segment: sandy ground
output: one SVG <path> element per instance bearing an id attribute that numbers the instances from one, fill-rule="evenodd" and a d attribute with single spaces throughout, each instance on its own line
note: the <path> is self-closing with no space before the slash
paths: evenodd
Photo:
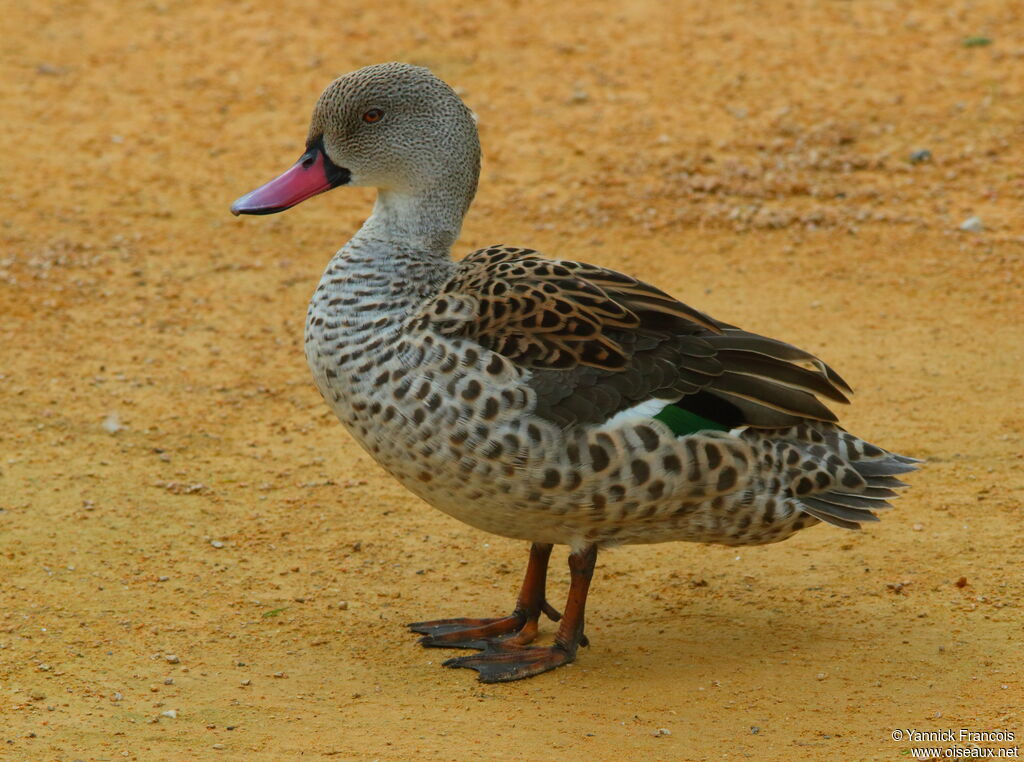
<path id="1" fill-rule="evenodd" d="M 2 204 L 0 211 L 0 758 L 5 760 L 566 759 L 906 759 L 911 743 L 892 740 L 893 729 L 1011 730 L 1019 740 L 1023 734 L 1024 452 L 1022 257 L 1024 246 L 1024 8 L 1016 2 L 586 2 L 551 13 L 549 2 L 294 2 L 286 12 L 269 2 L 4 3 L 0 52 Z M 427 65 L 458 88 L 480 117 L 485 159 L 481 190 L 455 255 L 499 241 L 634 272 L 721 318 L 807 347 L 838 367 L 858 393 L 843 422 L 870 440 L 929 461 L 896 509 L 859 534 L 818 526 L 781 545 L 738 550 L 678 544 L 603 553 L 587 611 L 591 643 L 574 666 L 516 685 L 481 686 L 471 672 L 440 669 L 447 652 L 421 650 L 402 624 L 422 618 L 506 613 L 520 581 L 527 547 L 461 526 L 406 493 L 353 444 L 313 389 L 300 348 L 305 305 L 328 258 L 369 212 L 370 192 L 341 189 L 279 217 L 232 219 L 229 202 L 290 165 L 301 152 L 312 101 L 335 75 L 391 58 Z M 566 592 L 564 550 L 553 560 L 553 600 Z M 911 151 L 928 149 L 932 160 L 911 164 Z M 982 232 L 957 230 L 976 214 Z"/>

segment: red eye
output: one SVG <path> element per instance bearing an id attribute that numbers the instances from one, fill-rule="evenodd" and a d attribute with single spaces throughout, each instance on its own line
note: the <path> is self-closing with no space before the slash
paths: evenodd
<path id="1" fill-rule="evenodd" d="M 364 113 L 362 116 L 363 121 L 371 124 L 379 121 L 384 117 L 384 113 L 381 109 L 373 108 Z"/>

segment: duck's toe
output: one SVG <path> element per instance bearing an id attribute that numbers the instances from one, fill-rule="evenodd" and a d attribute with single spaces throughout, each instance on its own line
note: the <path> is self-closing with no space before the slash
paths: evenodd
<path id="1" fill-rule="evenodd" d="M 408 625 L 411 631 L 424 635 L 418 642 L 425 647 L 460 648 L 483 650 L 494 645 L 494 640 L 505 636 L 514 635 L 524 644 L 536 636 L 536 619 L 532 623 L 532 628 L 528 617 L 524 614 L 516 612 L 508 616 L 488 619 L 454 618 L 412 623 Z"/>
<path id="2" fill-rule="evenodd" d="M 523 679 L 543 673 L 572 662 L 575 658 L 574 648 L 572 652 L 561 646 L 557 644 L 546 647 L 528 647 L 497 650 L 489 649 L 477 654 L 449 659 L 442 666 L 454 668 L 469 668 L 477 671 L 479 681 L 484 683 L 507 682 Z"/>

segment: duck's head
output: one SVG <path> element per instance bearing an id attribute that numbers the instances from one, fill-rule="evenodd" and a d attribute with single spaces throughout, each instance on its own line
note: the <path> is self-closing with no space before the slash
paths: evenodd
<path id="1" fill-rule="evenodd" d="M 427 69 L 400 63 L 385 63 L 360 69 L 335 80 L 323 92 L 314 108 L 304 153 L 297 163 L 277 178 L 236 200 L 231 208 L 232 213 L 261 215 L 283 211 L 317 194 L 342 185 L 375 187 L 396 198 L 423 202 L 437 195 L 450 197 L 448 204 L 457 207 L 460 222 L 475 192 L 479 170 L 480 150 L 474 117 L 455 92 Z"/>

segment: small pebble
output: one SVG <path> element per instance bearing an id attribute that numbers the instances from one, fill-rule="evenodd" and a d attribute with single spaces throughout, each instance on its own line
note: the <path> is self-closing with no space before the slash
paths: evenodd
<path id="1" fill-rule="evenodd" d="M 755 734 L 753 735 L 759 734 L 760 731 L 760 727 L 756 726 L 751 726 L 750 730 L 751 734 Z"/>
<path id="2" fill-rule="evenodd" d="M 212 748 L 215 749 L 220 750 L 225 748 L 225 745 L 221 743 L 217 743 L 212 745 Z"/>
<path id="3" fill-rule="evenodd" d="M 826 679 L 827 678 L 827 674 L 823 672 L 816 674 L 816 679 L 820 681 L 822 681 Z"/>
<path id="4" fill-rule="evenodd" d="M 669 736 L 671 735 L 671 731 L 665 728 L 660 728 L 651 734 L 655 737 Z"/>
<path id="5" fill-rule="evenodd" d="M 245 686 L 249 686 L 251 683 L 251 679 L 245 679 L 240 682 L 240 685 Z"/>
<path id="6" fill-rule="evenodd" d="M 177 655 L 171 654 L 166 654 L 164 658 L 168 663 L 175 664 L 180 663 L 180 659 Z"/>
<path id="7" fill-rule="evenodd" d="M 984 229 L 984 225 L 980 217 L 976 216 L 972 216 L 965 220 L 959 227 L 960 231 L 975 232 L 982 232 Z"/>
<path id="8" fill-rule="evenodd" d="M 102 423 L 102 428 L 110 434 L 113 435 L 124 428 L 117 412 L 111 412 L 106 417 Z"/>
<path id="9" fill-rule="evenodd" d="M 337 607 L 340 610 L 347 610 L 349 606 L 348 602 L 346 601 L 342 601 L 338 602 Z"/>
<path id="10" fill-rule="evenodd" d="M 968 581 L 966 577 L 962 576 L 955 582 L 955 587 L 962 588 L 968 586 Z"/>
<path id="11" fill-rule="evenodd" d="M 164 679 L 163 683 L 165 684 L 163 685 L 173 685 L 174 683 L 174 679 L 169 677 Z"/>
<path id="12" fill-rule="evenodd" d="M 172 719 L 176 719 L 178 715 L 178 711 L 172 709 L 162 712 L 160 716 L 165 717 Z"/>
<path id="13" fill-rule="evenodd" d="M 211 540 L 210 543 L 212 547 L 219 549 L 224 547 L 225 543 L 219 540 Z"/>
<path id="14" fill-rule="evenodd" d="M 280 671 L 278 672 L 273 673 L 273 677 L 276 678 L 286 678 L 286 673 Z"/>
<path id="15" fill-rule="evenodd" d="M 924 149 L 920 149 L 912 152 L 909 156 L 910 163 L 917 164 L 928 162 L 932 160 L 932 154 L 930 150 Z"/>
<path id="16" fill-rule="evenodd" d="M 111 697 L 111 702 L 119 702 L 123 700 L 123 694 L 119 692 L 115 692 Z"/>

